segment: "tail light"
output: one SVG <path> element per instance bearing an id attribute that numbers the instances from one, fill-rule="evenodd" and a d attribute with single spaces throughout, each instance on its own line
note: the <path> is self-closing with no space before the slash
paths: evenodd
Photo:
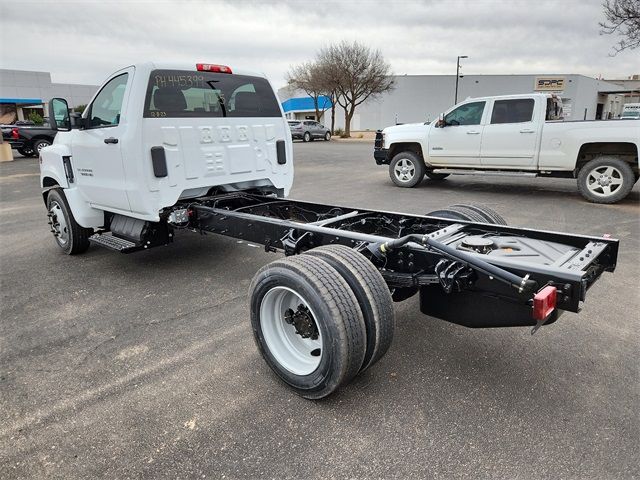
<path id="1" fill-rule="evenodd" d="M 545 319 L 555 310 L 557 302 L 557 291 L 556 287 L 550 286 L 546 286 L 535 295 L 533 301 L 533 318 L 538 321 L 541 321 Z"/>
<path id="2" fill-rule="evenodd" d="M 18 128 L 13 128 L 11 132 L 11 137 L 16 140 L 20 138 L 19 137 Z"/>
<path id="3" fill-rule="evenodd" d="M 231 74 L 232 72 L 231 68 L 227 66 L 223 65 L 211 64 L 197 63 L 196 67 L 198 71 L 203 71 L 220 73 L 224 73 Z"/>

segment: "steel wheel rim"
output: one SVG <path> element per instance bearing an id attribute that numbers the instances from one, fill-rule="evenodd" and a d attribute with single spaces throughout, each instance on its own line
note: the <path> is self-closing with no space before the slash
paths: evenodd
<path id="1" fill-rule="evenodd" d="M 603 166 L 596 167 L 587 174 L 586 185 L 589 191 L 593 194 L 599 197 L 608 197 L 615 194 L 622 186 L 624 181 L 622 172 L 615 167 L 605 165 Z"/>
<path id="2" fill-rule="evenodd" d="M 49 209 L 51 222 L 52 232 L 60 246 L 65 246 L 69 241 L 69 232 L 66 218 L 63 211 L 58 202 L 54 200 L 51 204 Z"/>
<path id="3" fill-rule="evenodd" d="M 404 158 L 397 162 L 394 168 L 394 173 L 397 179 L 401 182 L 405 183 L 410 181 L 414 178 L 415 174 L 415 167 L 414 162 L 407 158 Z"/>
<path id="4" fill-rule="evenodd" d="M 37 151 L 38 153 L 44 148 L 50 145 L 44 142 L 41 142 L 37 144 Z"/>
<path id="5" fill-rule="evenodd" d="M 323 357 L 322 336 L 318 328 L 318 338 L 314 340 L 310 338 L 304 338 L 296 332 L 296 328 L 285 321 L 285 312 L 289 309 L 296 309 L 301 305 L 307 308 L 314 319 L 316 318 L 307 301 L 294 290 L 281 286 L 271 288 L 263 297 L 260 307 L 260 324 L 264 340 L 269 351 L 278 363 L 288 371 L 296 375 L 309 375 L 317 369 Z"/>

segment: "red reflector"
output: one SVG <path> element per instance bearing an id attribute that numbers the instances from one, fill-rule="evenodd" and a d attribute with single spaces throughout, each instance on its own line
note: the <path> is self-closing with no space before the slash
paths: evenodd
<path id="1" fill-rule="evenodd" d="M 557 291 L 556 287 L 550 286 L 546 286 L 535 295 L 533 301 L 533 319 L 540 321 L 546 319 L 554 310 L 556 308 L 557 298 Z"/>
<path id="2" fill-rule="evenodd" d="M 19 139 L 19 135 L 18 130 L 17 128 L 13 128 L 11 134 L 12 138 L 15 139 Z"/>
<path id="3" fill-rule="evenodd" d="M 196 66 L 198 71 L 205 71 L 221 73 L 226 73 L 231 74 L 232 72 L 231 68 L 227 66 L 214 64 L 210 64 L 198 63 Z"/>

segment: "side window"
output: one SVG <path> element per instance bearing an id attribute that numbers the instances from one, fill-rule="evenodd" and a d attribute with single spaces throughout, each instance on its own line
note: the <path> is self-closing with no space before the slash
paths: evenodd
<path id="1" fill-rule="evenodd" d="M 125 73 L 114 78 L 105 85 L 96 97 L 90 107 L 89 111 L 90 127 L 114 126 L 119 124 L 123 100 L 128 78 L 128 74 Z"/>
<path id="2" fill-rule="evenodd" d="M 450 112 L 445 117 L 445 121 L 446 125 L 456 126 L 461 125 L 479 125 L 481 121 L 485 105 L 485 102 L 474 102 L 462 105 Z"/>
<path id="3" fill-rule="evenodd" d="M 497 100 L 494 103 L 491 119 L 491 124 L 520 123 L 528 122 L 532 120 L 534 105 L 534 99 L 511 99 L 509 100 Z"/>

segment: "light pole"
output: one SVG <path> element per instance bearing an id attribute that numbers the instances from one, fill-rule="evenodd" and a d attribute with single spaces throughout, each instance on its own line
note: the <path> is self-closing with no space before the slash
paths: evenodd
<path id="1" fill-rule="evenodd" d="M 457 59 L 456 81 L 455 84 L 455 90 L 454 105 L 457 104 L 458 86 L 459 77 L 460 61 L 461 58 L 465 59 L 469 57 L 467 56 L 458 56 Z"/>

